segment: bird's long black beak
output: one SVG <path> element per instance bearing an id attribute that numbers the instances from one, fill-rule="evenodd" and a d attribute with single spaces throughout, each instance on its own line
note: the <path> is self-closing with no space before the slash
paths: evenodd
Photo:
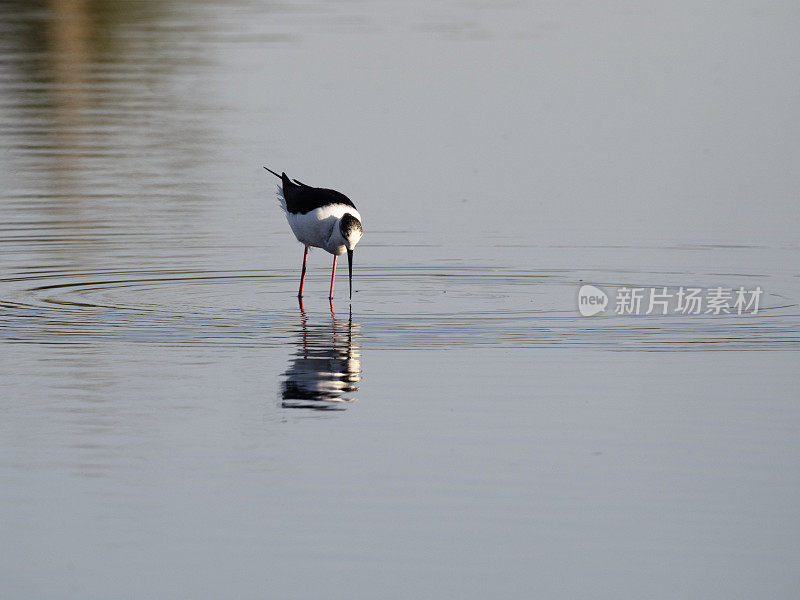
<path id="1" fill-rule="evenodd" d="M 353 250 L 347 250 L 348 260 L 349 282 L 350 291 L 349 289 L 350 299 L 352 299 L 352 277 L 353 255 Z"/>

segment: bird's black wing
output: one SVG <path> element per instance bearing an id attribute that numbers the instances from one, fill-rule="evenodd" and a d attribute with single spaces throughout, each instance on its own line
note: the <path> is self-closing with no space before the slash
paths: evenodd
<path id="1" fill-rule="evenodd" d="M 301 184 L 291 181 L 287 175 L 283 173 L 281 178 L 286 206 L 288 212 L 294 214 L 305 214 L 317 208 L 333 204 L 342 204 L 355 207 L 351 200 L 343 194 L 334 190 L 322 188 L 316 188 Z"/>

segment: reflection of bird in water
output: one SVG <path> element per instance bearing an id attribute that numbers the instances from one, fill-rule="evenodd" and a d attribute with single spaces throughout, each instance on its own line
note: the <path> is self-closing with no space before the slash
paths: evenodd
<path id="1" fill-rule="evenodd" d="M 332 310 L 330 324 L 311 325 L 300 300 L 301 325 L 300 337 L 295 357 L 284 374 L 281 393 L 283 408 L 306 408 L 320 410 L 344 410 L 344 404 L 356 400 L 348 395 L 358 390 L 358 384 L 361 380 L 361 366 L 357 343 L 359 326 L 352 323 L 352 311 L 346 327 L 338 323 Z"/>

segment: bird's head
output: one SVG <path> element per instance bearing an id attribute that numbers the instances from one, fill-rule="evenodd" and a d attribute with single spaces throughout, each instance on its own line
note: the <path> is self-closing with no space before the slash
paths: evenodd
<path id="1" fill-rule="evenodd" d="M 347 251 L 349 280 L 350 297 L 352 298 L 352 278 L 353 250 L 363 235 L 363 230 L 360 220 L 349 213 L 345 213 L 339 221 L 339 232 L 344 241 L 345 246 Z"/>
<path id="2" fill-rule="evenodd" d="M 339 230 L 347 250 L 351 252 L 359 241 L 363 235 L 363 229 L 360 221 L 350 213 L 346 213 L 339 221 Z"/>

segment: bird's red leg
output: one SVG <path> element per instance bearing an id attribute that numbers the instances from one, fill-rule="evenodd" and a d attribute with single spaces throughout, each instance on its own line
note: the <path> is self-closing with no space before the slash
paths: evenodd
<path id="1" fill-rule="evenodd" d="M 332 300 L 333 298 L 334 281 L 335 277 L 335 272 L 337 260 L 337 255 L 333 255 L 333 264 L 331 277 L 331 281 L 329 295 L 329 299 Z"/>
<path id="2" fill-rule="evenodd" d="M 303 294 L 304 280 L 306 272 L 307 258 L 309 248 L 306 244 L 305 248 L 303 261 L 301 275 L 301 280 L 298 294 L 298 298 L 302 298 Z M 302 310 L 302 303 L 301 308 Z"/>

